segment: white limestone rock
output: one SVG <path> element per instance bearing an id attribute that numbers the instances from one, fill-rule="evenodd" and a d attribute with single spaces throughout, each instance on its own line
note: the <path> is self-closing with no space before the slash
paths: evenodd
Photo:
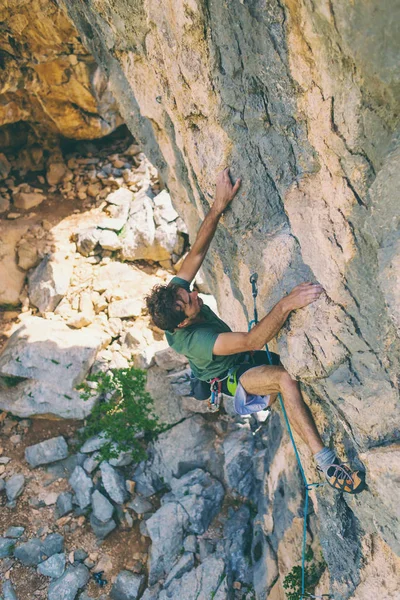
<path id="1" fill-rule="evenodd" d="M 105 229 L 99 231 L 98 238 L 98 242 L 103 249 L 112 251 L 116 251 L 121 249 L 122 245 L 121 241 L 115 231 Z"/>
<path id="2" fill-rule="evenodd" d="M 70 330 L 64 323 L 35 317 L 28 317 L 10 338 L 0 357 L 0 409 L 9 411 L 13 414 L 24 417 L 39 414 L 51 414 L 67 418 L 82 418 L 89 413 L 95 401 L 96 397 L 87 401 L 82 400 L 75 388 L 84 379 L 100 350 L 111 341 L 108 335 L 95 326 L 79 331 Z"/>
<path id="3" fill-rule="evenodd" d="M 123 300 L 119 300 L 112 302 L 108 305 L 108 313 L 110 318 L 123 318 L 136 317 L 140 316 L 141 312 L 143 308 L 143 302 L 139 299 L 125 299 Z"/>
<path id="4" fill-rule="evenodd" d="M 42 313 L 54 310 L 67 291 L 71 280 L 73 269 L 73 261 L 69 255 L 62 252 L 46 256 L 35 270 L 30 274 L 29 279 L 28 292 L 31 303 L 35 305 Z"/>
<path id="5" fill-rule="evenodd" d="M 157 226 L 161 225 L 164 221 L 169 223 L 177 219 L 179 216 L 175 209 L 173 208 L 170 195 L 166 190 L 162 190 L 153 200 L 154 206 L 154 219 Z"/>

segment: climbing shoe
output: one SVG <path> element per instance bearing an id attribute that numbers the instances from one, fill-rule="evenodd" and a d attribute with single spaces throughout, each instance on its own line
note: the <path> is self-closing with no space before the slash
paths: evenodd
<path id="1" fill-rule="evenodd" d="M 345 492 L 351 494 L 357 494 L 363 491 L 366 487 L 365 478 L 365 473 L 362 471 L 351 471 L 351 469 L 343 463 L 336 461 L 323 471 L 325 475 L 326 479 L 330 486 L 334 488 L 335 490 Z"/>

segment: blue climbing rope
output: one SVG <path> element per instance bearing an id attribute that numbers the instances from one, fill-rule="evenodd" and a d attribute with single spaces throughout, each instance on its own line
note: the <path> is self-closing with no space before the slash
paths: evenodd
<path id="1" fill-rule="evenodd" d="M 306 549 L 307 527 L 307 522 L 309 498 L 309 491 L 314 488 L 321 487 L 325 483 L 309 483 L 306 477 L 292 432 L 284 404 L 282 396 L 279 392 L 278 396 L 283 415 L 294 451 L 303 482 L 305 487 L 305 497 L 303 523 L 302 557 L 301 576 L 301 600 L 305 598 L 331 598 L 330 594 L 319 596 L 312 595 L 305 592 L 305 567 Z M 254 319 L 250 321 L 248 327 L 250 332 L 252 327 L 258 323 L 258 316 L 256 304 L 256 300 L 258 292 L 257 287 L 258 274 L 254 273 L 250 278 L 250 282 L 252 285 L 252 293 L 254 304 Z M 267 343 L 265 347 L 269 364 L 272 365 L 272 359 Z"/>

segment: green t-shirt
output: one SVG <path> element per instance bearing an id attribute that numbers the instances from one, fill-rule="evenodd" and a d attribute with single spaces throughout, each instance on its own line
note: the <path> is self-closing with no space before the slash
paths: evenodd
<path id="1" fill-rule="evenodd" d="M 237 354 L 226 356 L 213 356 L 213 349 L 216 339 L 220 333 L 231 332 L 229 326 L 220 319 L 217 316 L 208 306 L 202 305 L 200 314 L 205 321 L 182 328 L 178 328 L 173 331 L 166 331 L 166 338 L 169 345 L 177 352 L 186 356 L 188 360 L 193 373 L 198 379 L 205 381 L 224 375 L 229 369 L 243 361 L 243 354 Z M 170 283 L 181 287 L 190 293 L 190 284 L 185 280 L 175 276 Z"/>

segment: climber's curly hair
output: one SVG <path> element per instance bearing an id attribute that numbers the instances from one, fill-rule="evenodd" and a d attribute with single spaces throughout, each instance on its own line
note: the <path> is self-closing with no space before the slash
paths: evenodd
<path id="1" fill-rule="evenodd" d="M 149 295 L 145 296 L 146 305 L 150 315 L 155 325 L 163 330 L 173 331 L 186 317 L 184 311 L 178 308 L 176 304 L 178 297 L 180 286 L 168 284 L 170 285 L 157 285 L 153 287 Z"/>

